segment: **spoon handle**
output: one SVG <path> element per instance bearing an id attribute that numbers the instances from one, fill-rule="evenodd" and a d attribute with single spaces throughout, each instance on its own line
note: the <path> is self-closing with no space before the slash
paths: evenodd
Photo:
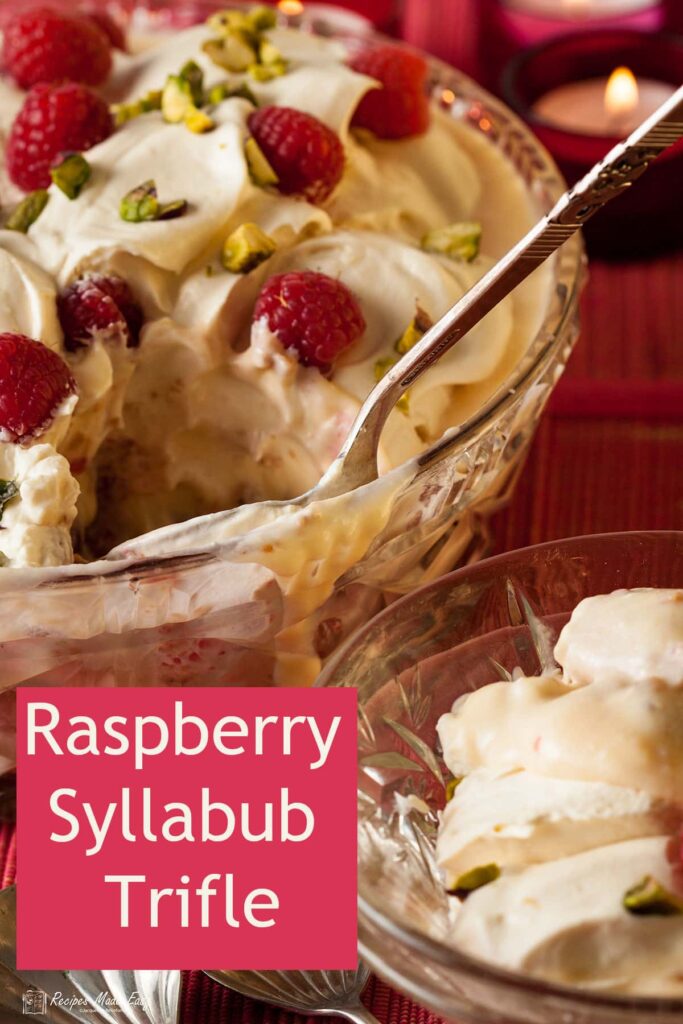
<path id="1" fill-rule="evenodd" d="M 375 387 L 361 408 L 340 455 L 344 479 L 348 477 L 351 488 L 375 478 L 377 445 L 385 421 L 399 399 L 413 383 L 534 270 L 551 255 L 601 208 L 632 185 L 662 151 L 683 137 L 683 86 L 648 119 L 639 126 L 625 142 L 619 144 L 579 182 L 561 197 L 549 214 L 544 217 L 435 324 L 410 351 L 406 353 Z"/>
<path id="2" fill-rule="evenodd" d="M 360 1003 L 355 1006 L 341 1008 L 335 1011 L 336 1015 L 354 1024 L 380 1024 L 375 1016 Z"/>

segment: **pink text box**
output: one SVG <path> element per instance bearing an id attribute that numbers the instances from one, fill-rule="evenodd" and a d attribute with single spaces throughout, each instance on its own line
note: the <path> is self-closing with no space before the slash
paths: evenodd
<path id="1" fill-rule="evenodd" d="M 19 969 L 61 970 L 66 969 L 351 969 L 356 965 L 356 757 L 356 694 L 354 690 L 229 688 L 145 689 L 33 688 L 18 690 L 18 890 L 17 956 Z M 44 732 L 34 731 L 34 753 L 28 751 L 28 714 Z M 51 833 L 74 838 L 66 843 L 50 839 Z M 207 736 L 205 751 L 189 754 Z"/>

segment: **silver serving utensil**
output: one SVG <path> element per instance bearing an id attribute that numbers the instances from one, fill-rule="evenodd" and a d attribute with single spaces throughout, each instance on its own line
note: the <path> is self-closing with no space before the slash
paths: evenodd
<path id="1" fill-rule="evenodd" d="M 206 971 L 208 975 L 223 985 L 247 997 L 274 1005 L 279 1008 L 309 1015 L 340 1017 L 355 1024 L 378 1024 L 377 1019 L 362 1004 L 360 996 L 368 980 L 370 970 L 360 962 L 356 971 L 279 971 L 257 972 Z"/>
<path id="2" fill-rule="evenodd" d="M 378 478 L 377 453 L 380 436 L 387 418 L 397 402 L 423 373 L 436 362 L 609 201 L 631 187 L 660 153 L 683 137 L 683 86 L 669 100 L 635 130 L 625 142 L 619 144 L 579 182 L 562 196 L 551 211 L 545 216 L 438 321 L 395 365 L 373 389 L 361 408 L 340 453 L 316 486 L 298 498 L 287 501 L 266 501 L 211 516 L 212 525 L 220 527 L 234 517 L 264 509 L 296 509 L 349 492 Z M 117 558 L 146 553 L 145 542 L 154 546 L 157 533 L 164 544 L 172 542 L 176 550 L 184 545 L 191 549 L 193 542 L 193 528 L 186 523 L 156 531 L 137 542 L 128 542 L 113 550 L 108 557 Z M 416 460 L 422 468 L 441 458 L 441 446 L 437 446 Z"/>
<path id="3" fill-rule="evenodd" d="M 181 976 L 179 971 L 18 971 L 16 965 L 16 887 L 0 890 L 0 1024 L 21 1020 L 24 1014 L 30 1014 L 31 1019 L 42 1024 L 104 1024 L 177 1024 L 180 995 Z"/>

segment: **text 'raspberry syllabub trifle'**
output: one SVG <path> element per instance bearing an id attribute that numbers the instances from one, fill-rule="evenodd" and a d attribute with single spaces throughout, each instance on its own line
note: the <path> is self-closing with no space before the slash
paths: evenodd
<path id="1" fill-rule="evenodd" d="M 377 40 L 351 46 L 278 25 L 272 7 L 217 12 L 204 24 L 177 32 L 138 53 L 124 52 L 120 28 L 94 7 L 77 13 L 45 7 L 18 11 L 4 25 L 0 110 L 2 226 L 0 233 L 0 549 L 6 569 L 60 567 L 104 557 L 165 556 L 265 527 L 264 512 L 223 523 L 214 514 L 265 499 L 289 499 L 313 487 L 334 459 L 362 403 L 374 384 L 538 217 L 538 202 L 528 183 L 487 136 L 486 118 L 452 116 L 453 93 L 429 99 L 427 62 L 417 54 Z M 410 461 L 480 410 L 517 368 L 549 313 L 553 269 L 543 267 L 413 387 L 389 418 L 379 455 L 382 479 L 368 499 L 339 500 L 298 560 L 291 550 L 306 532 L 300 522 L 278 538 L 288 557 L 270 559 L 272 537 L 251 558 L 298 596 L 285 627 L 318 611 L 387 526 Z M 310 629 L 290 649 L 319 657 Z M 421 538 L 424 552 L 448 524 Z M 311 563 L 327 566 L 313 581 Z M 490 493 L 496 481 L 479 472 Z M 529 402 L 527 420 L 543 404 Z"/>

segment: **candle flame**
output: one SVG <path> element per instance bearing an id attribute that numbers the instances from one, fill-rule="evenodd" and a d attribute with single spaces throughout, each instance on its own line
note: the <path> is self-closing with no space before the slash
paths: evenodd
<path id="1" fill-rule="evenodd" d="M 608 114 L 613 117 L 620 117 L 630 113 L 637 107 L 639 100 L 639 90 L 636 78 L 628 67 L 618 67 L 613 72 L 608 81 L 604 98 L 605 108 Z"/>
<path id="2" fill-rule="evenodd" d="M 299 0 L 279 0 L 277 6 L 280 12 L 286 16 L 291 17 L 295 17 L 301 15 L 304 10 L 304 4 Z"/>

